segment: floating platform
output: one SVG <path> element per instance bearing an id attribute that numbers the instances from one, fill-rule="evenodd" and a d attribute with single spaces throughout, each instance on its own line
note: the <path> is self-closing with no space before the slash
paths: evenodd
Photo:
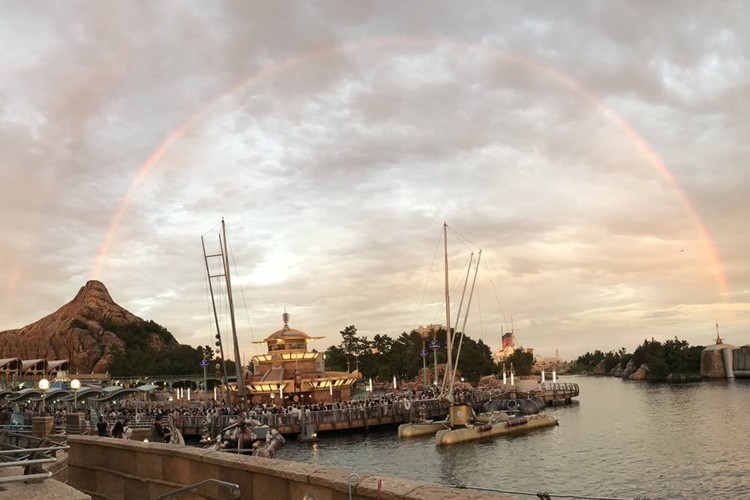
<path id="1" fill-rule="evenodd" d="M 531 416 L 513 417 L 503 421 L 489 422 L 485 424 L 475 425 L 474 424 L 464 427 L 451 430 L 444 430 L 436 432 L 436 445 L 443 446 L 492 438 L 505 435 L 519 434 L 542 428 L 557 426 L 558 422 L 556 418 L 545 415 L 529 415 Z"/>
<path id="2" fill-rule="evenodd" d="M 405 439 L 430 435 L 435 435 L 438 431 L 450 429 L 449 421 L 447 420 L 405 423 L 398 426 L 398 434 L 399 438 L 405 438 Z"/>

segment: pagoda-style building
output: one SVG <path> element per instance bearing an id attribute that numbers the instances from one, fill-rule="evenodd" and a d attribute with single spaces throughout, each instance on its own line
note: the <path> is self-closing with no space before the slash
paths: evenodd
<path id="1" fill-rule="evenodd" d="M 283 328 L 273 333 L 265 339 L 255 343 L 267 345 L 268 353 L 252 357 L 253 371 L 246 383 L 249 397 L 253 403 L 267 403 L 276 404 L 282 401 L 287 402 L 292 401 L 306 404 L 347 400 L 351 399 L 351 389 L 360 374 L 345 372 L 326 372 L 323 353 L 308 351 L 307 344 L 324 337 L 312 337 L 300 330 L 289 328 L 290 315 L 285 311 L 282 316 L 284 324 Z"/>

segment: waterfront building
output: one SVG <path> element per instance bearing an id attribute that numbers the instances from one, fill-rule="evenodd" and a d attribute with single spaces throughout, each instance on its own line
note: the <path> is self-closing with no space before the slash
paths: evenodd
<path id="1" fill-rule="evenodd" d="M 704 348 L 701 354 L 701 359 L 700 372 L 702 377 L 707 378 L 724 378 L 728 379 L 739 378 L 750 378 L 750 346 L 746 346 L 738 347 L 725 343 L 719 335 L 718 324 L 716 324 L 717 331 L 715 343 Z"/>
<path id="2" fill-rule="evenodd" d="M 268 353 L 252 357 L 253 373 L 247 377 L 246 386 L 252 403 L 282 404 L 292 401 L 308 404 L 313 403 L 351 400 L 353 383 L 362 376 L 357 372 L 344 372 L 326 371 L 324 353 L 308 351 L 308 344 L 324 337 L 313 337 L 300 330 L 289 327 L 290 315 L 285 311 L 282 316 L 284 325 L 281 329 L 274 332 L 262 341 L 255 343 L 267 345 Z"/>
<path id="3" fill-rule="evenodd" d="M 54 360 L 50 361 L 45 359 L 23 360 L 19 358 L 6 358 L 0 360 L 0 385 L 6 389 L 12 388 L 23 383 L 27 384 L 32 383 L 42 378 L 57 379 L 67 379 L 67 373 L 69 369 L 69 360 Z"/>

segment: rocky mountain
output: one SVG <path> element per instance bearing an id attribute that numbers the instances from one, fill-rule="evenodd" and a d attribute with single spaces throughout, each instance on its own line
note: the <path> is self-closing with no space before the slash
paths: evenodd
<path id="1" fill-rule="evenodd" d="M 35 322 L 19 329 L 0 332 L 0 358 L 8 358 L 60 360 L 70 359 L 70 373 L 102 373 L 107 371 L 111 356 L 110 351 L 115 345 L 124 351 L 128 346 L 158 351 L 167 351 L 180 346 L 169 332 L 151 321 L 145 321 L 129 312 L 114 302 L 103 283 L 91 280 L 80 289 L 74 299 L 54 312 Z"/>

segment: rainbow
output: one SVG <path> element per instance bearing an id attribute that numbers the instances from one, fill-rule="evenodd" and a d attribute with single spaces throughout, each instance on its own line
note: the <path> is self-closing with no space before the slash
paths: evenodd
<path id="1" fill-rule="evenodd" d="M 131 198 L 168 150 L 190 130 L 210 115 L 226 98 L 244 90 L 265 79 L 283 72 L 293 70 L 301 65 L 342 53 L 353 51 L 377 49 L 396 46 L 420 46 L 433 47 L 438 44 L 448 44 L 466 50 L 480 50 L 516 64 L 544 74 L 558 84 L 565 87 L 595 106 L 630 139 L 651 165 L 677 195 L 696 231 L 710 261 L 710 268 L 726 304 L 731 296 L 729 283 L 716 247 L 706 227 L 689 198 L 665 163 L 643 137 L 624 118 L 572 77 L 527 56 L 505 52 L 487 46 L 463 44 L 452 40 L 440 39 L 390 38 L 328 47 L 302 53 L 270 66 L 248 78 L 241 81 L 200 109 L 166 136 L 156 149 L 140 167 L 115 211 L 97 255 L 92 274 L 95 280 L 100 274 L 118 227 L 126 212 Z"/>

